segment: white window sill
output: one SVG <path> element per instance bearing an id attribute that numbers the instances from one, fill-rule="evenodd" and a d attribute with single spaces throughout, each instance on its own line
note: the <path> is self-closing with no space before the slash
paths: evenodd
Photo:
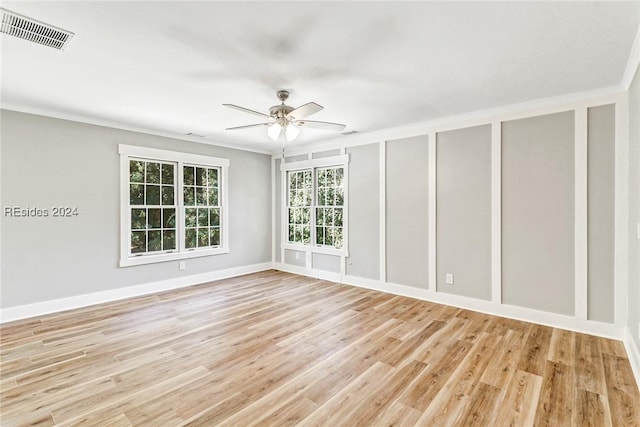
<path id="1" fill-rule="evenodd" d="M 200 257 L 216 255 L 229 253 L 229 248 L 215 248 L 211 249 L 205 249 L 188 251 L 181 253 L 166 253 L 154 255 L 143 255 L 130 257 L 121 259 L 119 265 L 121 267 L 125 267 L 148 264 L 172 261 Z"/>

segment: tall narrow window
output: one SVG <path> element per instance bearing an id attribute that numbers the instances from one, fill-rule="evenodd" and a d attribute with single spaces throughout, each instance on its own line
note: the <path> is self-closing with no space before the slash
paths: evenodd
<path id="1" fill-rule="evenodd" d="M 218 247 L 220 243 L 220 222 L 221 210 L 220 201 L 219 168 L 213 168 L 194 165 L 184 165 L 183 170 L 184 182 L 183 189 L 185 213 L 185 248 L 190 249 L 206 247 Z"/>
<path id="2" fill-rule="evenodd" d="M 341 248 L 343 244 L 343 222 L 344 190 L 343 185 L 344 169 L 341 167 L 316 169 L 317 181 L 316 226 L 316 245 L 329 246 L 337 248 Z"/>
<path id="3" fill-rule="evenodd" d="M 307 244 L 311 242 L 311 211 L 313 191 L 312 174 L 311 170 L 290 172 L 288 176 L 288 238 L 289 242 Z"/>
<path id="4" fill-rule="evenodd" d="M 131 225 L 130 243 L 132 254 L 171 252 L 176 250 L 176 214 L 175 191 L 175 178 L 176 164 L 143 160 L 129 160 L 129 198 Z"/>
<path id="5" fill-rule="evenodd" d="M 228 238 L 227 181 L 229 160 L 199 155 L 124 145 L 118 145 L 121 158 L 121 266 L 127 266 L 225 253 L 229 252 Z"/>

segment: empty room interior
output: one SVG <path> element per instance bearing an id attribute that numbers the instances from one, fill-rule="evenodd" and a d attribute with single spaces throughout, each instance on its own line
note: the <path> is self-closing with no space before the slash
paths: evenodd
<path id="1" fill-rule="evenodd" d="M 117 1 L 4 1 L 1 6 L 0 186 L 0 426 L 554 426 L 640 426 L 640 1 L 542 2 Z"/>

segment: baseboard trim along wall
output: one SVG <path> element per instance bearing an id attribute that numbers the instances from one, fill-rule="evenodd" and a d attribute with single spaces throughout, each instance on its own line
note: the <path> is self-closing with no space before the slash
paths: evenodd
<path id="1" fill-rule="evenodd" d="M 633 340 L 631 330 L 627 327 L 625 327 L 623 340 L 627 353 L 637 384 L 640 384 L 640 349 L 635 345 L 635 341 Z"/>
<path id="2" fill-rule="evenodd" d="M 278 270 L 365 288 L 378 291 L 471 310 L 497 316 L 539 324 L 582 333 L 620 340 L 624 339 L 624 330 L 615 325 L 591 320 L 579 319 L 575 317 L 489 301 L 440 292 L 431 291 L 427 289 L 363 278 L 318 270 L 308 270 L 303 267 L 294 266 L 280 263 L 274 263 L 273 268 Z"/>
<path id="3" fill-rule="evenodd" d="M 200 274 L 184 276 L 171 279 L 99 292 L 40 302 L 31 304 L 0 309 L 0 323 L 4 323 L 68 310 L 155 293 L 199 284 L 222 279 L 268 270 L 272 268 L 272 263 L 263 263 L 209 272 Z"/>

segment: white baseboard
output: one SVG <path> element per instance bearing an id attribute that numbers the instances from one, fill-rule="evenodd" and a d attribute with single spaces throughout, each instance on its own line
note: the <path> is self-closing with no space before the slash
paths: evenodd
<path id="1" fill-rule="evenodd" d="M 517 306 L 497 303 L 490 301 L 441 292 L 436 292 L 426 289 L 391 283 L 385 283 L 375 280 L 361 278 L 348 275 L 344 277 L 343 283 L 394 294 L 471 310 L 497 316 L 539 324 L 578 332 L 621 340 L 623 335 L 621 328 L 611 324 L 589 320 L 582 320 L 575 317 Z"/>
<path id="2" fill-rule="evenodd" d="M 562 329 L 620 340 L 624 337 L 624 329 L 613 324 L 589 320 L 583 320 L 572 316 L 548 312 L 473 298 L 404 285 L 347 275 L 343 276 L 337 273 L 328 272 L 317 270 L 309 270 L 304 267 L 278 263 L 273 263 L 273 268 L 279 270 L 370 289 L 374 290 L 462 308 L 497 316 L 539 324 Z"/>
<path id="3" fill-rule="evenodd" d="M 272 269 L 272 263 L 263 263 L 186 276 L 160 281 L 99 292 L 40 302 L 31 304 L 0 309 L 0 323 L 23 319 L 88 306 L 174 289 L 180 288 L 236 276 Z"/>
<path id="4" fill-rule="evenodd" d="M 631 331 L 627 326 L 624 331 L 624 336 L 623 340 L 630 363 L 636 380 L 636 384 L 640 387 L 640 350 L 633 339 Z"/>

